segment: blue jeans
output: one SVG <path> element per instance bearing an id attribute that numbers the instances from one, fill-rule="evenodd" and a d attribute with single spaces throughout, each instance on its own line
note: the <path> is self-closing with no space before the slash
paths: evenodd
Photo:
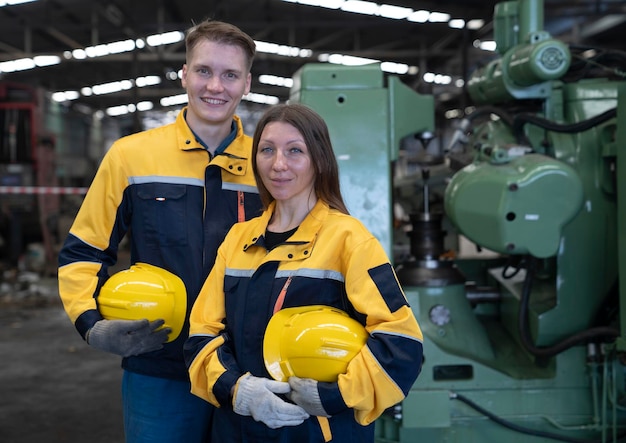
<path id="1" fill-rule="evenodd" d="M 200 443 L 208 441 L 213 410 L 213 406 L 204 400 L 190 393 L 190 383 L 181 381 L 147 376 L 127 371 L 123 371 L 122 390 L 124 424 L 126 443 Z"/>

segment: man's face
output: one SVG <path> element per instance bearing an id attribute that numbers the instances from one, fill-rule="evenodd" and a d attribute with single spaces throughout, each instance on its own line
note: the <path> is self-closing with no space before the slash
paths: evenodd
<path id="1" fill-rule="evenodd" d="M 182 78 L 182 84 L 188 95 L 187 121 L 194 130 L 201 131 L 201 127 L 205 125 L 214 125 L 229 124 L 242 97 L 250 91 L 251 75 L 248 71 L 245 53 L 239 46 L 221 44 L 207 40 L 198 43 L 188 56 L 188 63 L 183 65 Z"/>

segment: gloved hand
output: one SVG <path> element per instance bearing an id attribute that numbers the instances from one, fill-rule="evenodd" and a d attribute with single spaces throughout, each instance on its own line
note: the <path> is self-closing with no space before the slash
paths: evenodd
<path id="1" fill-rule="evenodd" d="M 331 417 L 325 410 L 320 400 L 317 381 L 309 378 L 301 378 L 293 376 L 288 379 L 288 383 L 291 389 L 291 393 L 287 394 L 288 398 L 301 407 L 312 416 L 316 416 Z"/>
<path id="2" fill-rule="evenodd" d="M 93 327 L 87 332 L 86 339 L 87 343 L 93 347 L 98 349 L 125 357 L 144 353 L 161 349 L 171 330 L 170 328 L 164 328 L 157 331 L 165 322 L 161 319 L 150 322 L 146 319 L 142 320 L 101 320 L 95 323 Z"/>
<path id="3" fill-rule="evenodd" d="M 288 383 L 253 376 L 248 373 L 239 378 L 233 401 L 233 408 L 236 413 L 245 416 L 252 416 L 254 420 L 263 422 L 269 427 L 274 429 L 286 426 L 297 426 L 310 416 L 299 406 L 284 401 L 275 394 L 288 393 L 290 389 Z"/>

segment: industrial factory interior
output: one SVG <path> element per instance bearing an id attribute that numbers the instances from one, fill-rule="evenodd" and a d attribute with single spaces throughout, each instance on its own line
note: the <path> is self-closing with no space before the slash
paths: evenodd
<path id="1" fill-rule="evenodd" d="M 0 443 L 123 443 L 120 358 L 89 347 L 63 310 L 58 287 L 59 253 L 105 153 L 121 137 L 174 122 L 188 98 L 181 82 L 186 30 L 205 19 L 225 20 L 252 36 L 256 45 L 251 87 L 237 108 L 246 134 L 253 135 L 258 118 L 273 105 L 299 102 L 317 111 L 327 123 L 337 159 L 343 197 L 351 215 L 359 219 L 383 245 L 424 337 L 421 373 L 405 398 L 375 420 L 376 443 L 471 443 L 626 442 L 626 3 L 622 0 L 388 0 L 106 0 L 0 0 L 0 378 Z M 123 240 L 110 275 L 130 266 L 131 247 Z"/>

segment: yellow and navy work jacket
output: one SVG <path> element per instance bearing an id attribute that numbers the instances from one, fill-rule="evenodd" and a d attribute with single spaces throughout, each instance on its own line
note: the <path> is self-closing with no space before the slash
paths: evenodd
<path id="1" fill-rule="evenodd" d="M 239 441 L 314 442 L 328 441 L 351 442 L 374 442 L 373 421 L 383 412 L 403 399 L 418 376 L 422 361 L 422 333 L 383 248 L 374 236 L 355 218 L 330 208 L 326 203 L 319 201 L 293 235 L 285 242 L 268 251 L 265 245 L 264 234 L 274 208 L 274 203 L 258 218 L 233 226 L 219 250 L 215 265 L 201 291 L 190 316 L 190 336 L 185 346 L 185 355 L 189 370 L 193 393 L 217 406 L 215 419 L 222 425 L 213 427 L 213 437 L 223 443 Z M 262 355 L 264 332 L 280 294 L 288 278 L 290 282 L 281 308 L 321 304 L 341 309 L 365 326 L 369 336 L 365 346 L 350 362 L 345 373 L 334 383 L 320 382 L 318 388 L 323 407 L 332 416 L 328 420 L 311 417 L 301 425 L 273 430 L 261 423 L 234 413 L 230 394 L 239 377 L 248 372 L 260 377 L 269 377 Z"/>
<path id="2" fill-rule="evenodd" d="M 197 140 L 185 121 L 183 109 L 174 123 L 121 138 L 113 144 L 104 157 L 59 255 L 59 290 L 66 312 L 82 337 L 101 318 L 96 300 L 100 288 L 109 276 L 108 268 L 116 263 L 119 243 L 126 233 L 130 232 L 131 263 L 144 262 L 163 268 L 179 276 L 186 286 L 188 311 L 213 265 L 218 247 L 232 225 L 261 214 L 262 208 L 251 167 L 251 138 L 243 133 L 241 122 L 235 115 L 232 140 L 222 153 L 213 157 Z M 123 359 L 122 366 L 126 369 L 148 375 L 185 380 L 189 379 L 181 348 L 188 334 L 188 320 L 178 338 L 157 351 Z"/>

